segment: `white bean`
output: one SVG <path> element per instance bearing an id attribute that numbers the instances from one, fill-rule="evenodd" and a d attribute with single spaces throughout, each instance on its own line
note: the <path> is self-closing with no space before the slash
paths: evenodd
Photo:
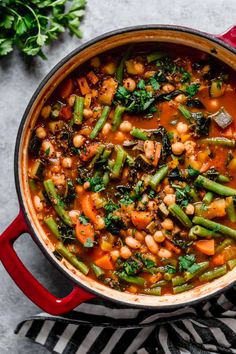
<path id="1" fill-rule="evenodd" d="M 45 139 L 42 143 L 42 149 L 45 154 L 49 157 L 51 157 L 53 154 L 54 156 L 55 150 L 53 146 L 52 143 L 46 140 Z"/>
<path id="2" fill-rule="evenodd" d="M 109 123 L 105 123 L 105 124 L 102 129 L 102 132 L 103 136 L 107 136 L 109 133 L 111 129 L 111 124 Z"/>
<path id="3" fill-rule="evenodd" d="M 126 78 L 128 79 L 124 80 L 123 86 L 128 90 L 132 92 L 133 91 L 135 90 L 136 86 L 136 85 L 135 81 L 131 78 Z"/>
<path id="4" fill-rule="evenodd" d="M 133 249 L 137 249 L 141 247 L 141 243 L 137 240 L 131 236 L 129 236 L 125 238 L 125 242 L 127 245 L 128 246 Z"/>
<path id="5" fill-rule="evenodd" d="M 188 125 L 184 123 L 180 122 L 179 122 L 176 127 L 176 129 L 179 134 L 183 134 L 188 132 Z"/>
<path id="6" fill-rule="evenodd" d="M 128 247 L 126 246 L 122 246 L 120 249 L 120 256 L 125 259 L 128 259 L 132 254 L 132 253 Z"/>
<path id="7" fill-rule="evenodd" d="M 62 159 L 62 166 L 65 168 L 71 168 L 72 166 L 72 159 L 70 157 L 66 157 Z"/>
<path id="8" fill-rule="evenodd" d="M 43 139 L 45 138 L 47 134 L 45 129 L 42 127 L 38 127 L 36 130 L 36 135 L 39 139 Z"/>
<path id="9" fill-rule="evenodd" d="M 154 239 L 151 235 L 146 235 L 145 240 L 146 244 L 148 248 L 153 254 L 157 254 L 157 253 L 159 249 L 158 245 Z"/>
<path id="10" fill-rule="evenodd" d="M 83 117 L 84 115 L 85 119 L 88 119 L 92 117 L 93 115 L 93 111 L 90 109 L 85 108 L 83 111 Z"/>
<path id="11" fill-rule="evenodd" d="M 110 255 L 112 259 L 114 262 L 120 257 L 120 253 L 119 250 L 114 250 L 110 252 Z"/>
<path id="12" fill-rule="evenodd" d="M 161 258 L 171 258 L 172 256 L 172 252 L 164 248 L 160 248 L 159 253 L 158 251 L 158 256 Z"/>
<path id="13" fill-rule="evenodd" d="M 33 200 L 34 204 L 34 206 L 37 212 L 41 212 L 43 209 L 43 204 L 40 197 L 37 195 L 35 195 Z"/>
<path id="14" fill-rule="evenodd" d="M 165 239 L 165 237 L 162 231 L 156 231 L 153 236 L 154 240 L 159 243 L 163 242 Z"/>
<path id="15" fill-rule="evenodd" d="M 169 206 L 175 203 L 176 199 L 175 194 L 167 194 L 163 199 L 164 203 L 168 206 Z"/>
<path id="16" fill-rule="evenodd" d="M 185 148 L 185 145 L 183 143 L 179 142 L 176 142 L 171 145 L 172 151 L 175 155 L 180 155 L 184 152 Z"/>
<path id="17" fill-rule="evenodd" d="M 174 227 L 173 221 L 171 219 L 167 218 L 161 223 L 161 226 L 166 230 L 172 230 Z"/>
<path id="18" fill-rule="evenodd" d="M 145 238 L 143 233 L 139 231 L 136 231 L 134 237 L 135 235 L 135 238 L 139 241 L 144 241 L 144 237 Z"/>
<path id="19" fill-rule="evenodd" d="M 81 147 L 84 143 L 86 139 L 85 137 L 79 134 L 75 134 L 77 135 L 74 135 L 73 140 L 73 145 L 77 148 Z"/>
<path id="20" fill-rule="evenodd" d="M 121 123 L 119 128 L 121 132 L 127 133 L 131 131 L 132 129 L 132 124 L 128 121 L 124 121 Z"/>
<path id="21" fill-rule="evenodd" d="M 188 204 L 185 210 L 186 214 L 191 215 L 195 214 L 194 213 L 194 211 L 195 209 L 193 204 Z"/>
<path id="22" fill-rule="evenodd" d="M 70 210 L 69 213 L 69 215 L 73 224 L 76 224 L 80 215 L 80 212 L 77 210 Z"/>

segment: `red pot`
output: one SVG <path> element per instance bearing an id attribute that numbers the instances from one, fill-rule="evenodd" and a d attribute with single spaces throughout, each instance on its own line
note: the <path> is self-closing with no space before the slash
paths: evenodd
<path id="1" fill-rule="evenodd" d="M 22 119 L 16 141 L 15 156 L 15 180 L 20 206 L 19 214 L 12 223 L 3 233 L 0 237 L 0 259 L 11 277 L 28 298 L 45 311 L 52 314 L 61 314 L 73 309 L 81 303 L 96 296 L 102 297 L 127 305 L 151 309 L 170 309 L 195 303 L 216 295 L 236 283 L 236 267 L 224 276 L 210 283 L 205 284 L 181 294 L 157 297 L 124 293 L 111 289 L 89 278 L 82 274 L 66 262 L 60 263 L 53 254 L 53 248 L 38 221 L 32 204 L 27 183 L 27 147 L 31 130 L 44 103 L 59 83 L 75 68 L 92 57 L 110 49 L 133 42 L 156 42 L 175 43 L 197 48 L 213 55 L 236 70 L 236 26 L 221 35 L 215 36 L 187 28 L 163 25 L 151 25 L 127 28 L 108 33 L 85 44 L 74 51 L 57 64 L 41 83 L 31 99 Z M 63 298 L 58 298 L 53 295 L 34 278 L 21 261 L 14 250 L 13 245 L 16 239 L 25 232 L 30 234 L 47 258 L 72 281 L 73 289 L 70 294 Z"/>

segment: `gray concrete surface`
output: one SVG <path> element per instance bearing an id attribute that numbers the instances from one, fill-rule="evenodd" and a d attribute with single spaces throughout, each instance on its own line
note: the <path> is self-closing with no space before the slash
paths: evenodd
<path id="1" fill-rule="evenodd" d="M 18 213 L 18 203 L 15 191 L 13 169 L 13 155 L 16 135 L 23 112 L 32 94 L 42 79 L 53 66 L 65 55 L 82 43 L 104 32 L 123 27 L 138 24 L 174 24 L 187 26 L 213 33 L 220 33 L 236 23 L 236 0 L 206 0 L 202 1 L 174 0 L 88 0 L 87 12 L 82 25 L 84 36 L 82 41 L 65 35 L 61 40 L 56 42 L 47 52 L 48 60 L 43 62 L 40 58 L 33 61 L 33 65 L 29 67 L 23 62 L 21 57 L 16 53 L 0 61 L 0 202 L 0 231 L 1 233 Z M 38 354 L 49 353 L 46 349 L 40 347 L 29 340 L 16 336 L 13 332 L 16 325 L 19 321 L 31 315 L 41 311 L 25 297 L 17 287 L 0 263 L 0 354 Z M 24 237 L 17 242 L 17 250 L 34 274 L 55 293 L 61 294 L 68 289 L 68 284 L 44 259 L 40 252 L 28 237 Z"/>

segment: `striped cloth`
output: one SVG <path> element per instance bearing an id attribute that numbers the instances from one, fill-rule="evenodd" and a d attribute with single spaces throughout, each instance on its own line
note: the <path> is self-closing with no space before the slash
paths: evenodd
<path id="1" fill-rule="evenodd" d="M 134 309 L 123 306 L 118 306 L 101 299 L 94 299 L 82 304 L 75 310 L 62 316 L 57 317 L 42 313 L 20 323 L 14 332 L 23 335 L 44 346 L 52 353 L 73 354 L 179 354 L 197 354 L 236 353 L 236 286 L 219 297 L 194 307 L 187 307 L 167 312 L 159 312 L 151 310 Z"/>

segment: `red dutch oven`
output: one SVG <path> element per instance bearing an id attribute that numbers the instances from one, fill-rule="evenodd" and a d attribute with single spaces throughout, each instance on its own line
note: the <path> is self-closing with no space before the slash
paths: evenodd
<path id="1" fill-rule="evenodd" d="M 181 294 L 156 297 L 140 294 L 141 295 L 118 292 L 83 275 L 65 260 L 61 262 L 53 255 L 54 248 L 38 221 L 32 204 L 27 181 L 27 148 L 31 132 L 44 103 L 63 79 L 77 67 L 94 56 L 120 46 L 132 43 L 151 42 L 174 43 L 196 48 L 211 54 L 236 70 L 236 26 L 232 28 L 223 34 L 215 36 L 195 30 L 183 27 L 163 25 L 149 25 L 126 28 L 105 34 L 87 43 L 75 50 L 54 67 L 41 83 L 28 104 L 20 125 L 16 141 L 15 156 L 15 180 L 20 206 L 20 213 L 0 237 L 0 259 L 6 269 L 19 288 L 39 307 L 50 314 L 60 314 L 70 311 L 83 302 L 96 296 L 101 297 L 126 305 L 150 309 L 163 310 L 193 304 L 207 298 L 217 295 L 236 283 L 236 268 L 220 278 Z M 13 247 L 14 241 L 24 233 L 29 233 L 33 239 L 48 259 L 72 282 L 73 288 L 69 295 L 63 298 L 58 298 L 51 294 L 26 268 L 17 255 Z"/>

